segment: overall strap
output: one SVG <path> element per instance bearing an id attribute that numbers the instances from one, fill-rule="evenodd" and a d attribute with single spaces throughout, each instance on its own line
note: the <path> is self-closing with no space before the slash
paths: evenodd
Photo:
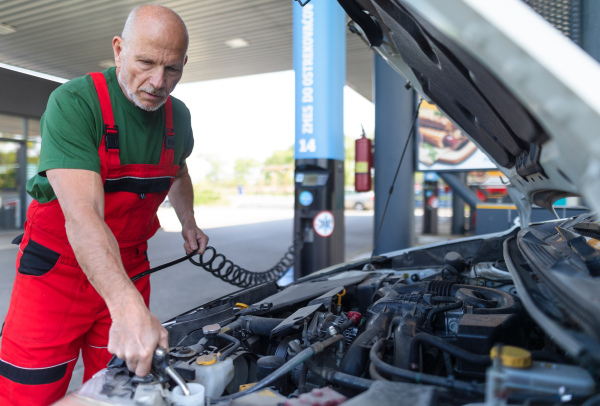
<path id="1" fill-rule="evenodd" d="M 175 134 L 173 124 L 172 102 L 170 95 L 164 104 L 165 108 L 165 134 L 159 165 L 174 165 Z"/>
<path id="2" fill-rule="evenodd" d="M 99 151 L 101 163 L 102 167 L 109 166 L 120 166 L 119 149 L 119 139 L 118 128 L 114 121 L 112 108 L 106 80 L 102 72 L 93 72 L 88 74 L 92 77 L 97 92 L 101 110 L 104 128 L 103 135 Z"/>

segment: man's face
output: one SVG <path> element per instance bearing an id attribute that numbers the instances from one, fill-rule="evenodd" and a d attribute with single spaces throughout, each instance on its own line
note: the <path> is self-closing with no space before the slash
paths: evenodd
<path id="1" fill-rule="evenodd" d="M 126 95 L 137 107 L 147 111 L 154 111 L 162 106 L 181 78 L 184 65 L 187 61 L 186 51 L 187 45 L 178 35 L 174 35 L 159 28 L 140 28 L 136 33 L 126 40 L 119 37 L 113 38 L 113 46 L 117 68 L 117 75 L 119 84 Z"/>

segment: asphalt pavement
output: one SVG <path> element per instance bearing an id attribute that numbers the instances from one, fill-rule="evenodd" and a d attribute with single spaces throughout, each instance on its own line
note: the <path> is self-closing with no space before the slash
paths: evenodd
<path id="1" fill-rule="evenodd" d="M 261 202 L 250 197 L 245 204 L 238 201 L 227 207 L 199 207 L 195 209 L 198 223 L 210 239 L 209 244 L 236 264 L 250 270 L 257 271 L 268 269 L 277 263 L 292 243 L 293 227 L 293 209 L 288 198 L 271 198 Z M 162 322 L 190 309 L 239 289 L 216 278 L 202 269 L 187 261 L 151 275 L 152 290 L 150 308 Z M 161 265 L 185 255 L 180 225 L 172 208 L 166 207 L 159 210 L 162 227 L 149 242 L 148 254 L 152 266 Z M 19 247 L 11 244 L 12 239 L 22 232 L 19 231 L 0 232 L 0 322 L 4 321 L 8 307 L 15 274 L 15 261 Z M 372 211 L 346 213 L 346 257 L 350 259 L 368 253 L 373 231 Z M 81 383 L 83 370 L 81 358 L 76 366 L 69 390 L 77 388 Z"/>
<path id="2" fill-rule="evenodd" d="M 236 264 L 253 271 L 265 270 L 277 263 L 292 243 L 293 225 L 293 203 L 290 197 L 269 197 L 246 196 L 235 198 L 230 205 L 221 207 L 207 206 L 196 208 L 197 222 L 210 238 L 209 244 Z M 222 281 L 188 261 L 151 275 L 152 289 L 150 309 L 163 322 L 192 308 L 235 291 L 239 289 Z M 162 227 L 149 242 L 149 257 L 153 267 L 184 256 L 180 225 L 172 208 L 164 207 L 159 210 Z M 372 249 L 373 229 L 373 211 L 346 211 L 345 221 L 346 235 L 346 260 L 369 256 Z M 0 232 L 0 322 L 3 322 L 7 311 L 14 278 L 14 265 L 18 247 L 10 242 L 20 231 Z M 447 214 L 443 214 L 439 217 L 441 236 L 418 236 L 418 244 L 430 243 L 448 239 L 449 221 Z M 80 386 L 82 375 L 81 361 L 75 370 L 70 389 Z M 415 221 L 417 232 L 420 231 L 421 218 L 417 217 Z M 417 210 L 416 215 L 422 214 Z"/>
<path id="3" fill-rule="evenodd" d="M 231 205 L 222 207 L 208 206 L 196 208 L 196 216 L 199 224 L 210 238 L 209 244 L 236 264 L 253 271 L 265 270 L 277 263 L 292 243 L 293 225 L 293 203 L 289 197 L 250 197 L 235 199 Z M 150 308 L 162 320 L 166 320 L 202 303 L 235 291 L 236 287 L 223 282 L 188 261 L 151 275 L 153 289 Z M 149 257 L 153 267 L 181 257 L 184 253 L 179 223 L 172 208 L 166 207 L 159 210 L 162 227 L 149 242 Z M 346 260 L 369 256 L 372 249 L 373 223 L 373 212 L 347 210 L 345 220 L 346 236 L 345 246 Z M 10 243 L 21 231 L 0 231 L 0 323 L 4 320 L 7 311 L 14 278 L 14 266 L 18 247 Z M 439 218 L 440 235 L 430 236 L 420 234 L 420 212 L 417 208 L 415 221 L 418 245 L 427 244 L 449 239 L 449 213 L 443 213 Z"/>
<path id="4" fill-rule="evenodd" d="M 279 261 L 292 244 L 293 228 L 293 211 L 252 208 L 233 208 L 225 210 L 221 208 L 199 208 L 198 218 L 202 218 L 204 214 L 212 220 L 220 213 L 227 223 L 234 222 L 236 217 L 242 222 L 248 222 L 254 218 L 261 222 L 220 227 L 213 227 L 212 222 L 202 228 L 210 238 L 209 245 L 234 263 L 252 271 L 261 271 L 271 268 Z M 150 307 L 160 320 L 166 320 L 194 307 L 232 292 L 239 288 L 221 281 L 189 261 L 151 275 L 152 294 Z M 348 213 L 345 220 L 346 234 L 346 258 L 351 259 L 370 254 L 373 224 L 373 212 L 360 212 Z M 165 228 L 172 231 L 161 230 L 149 241 L 149 257 L 153 267 L 184 255 L 180 230 L 175 221 L 171 223 L 175 229 L 166 224 Z M 267 220 L 268 214 L 276 220 Z"/>

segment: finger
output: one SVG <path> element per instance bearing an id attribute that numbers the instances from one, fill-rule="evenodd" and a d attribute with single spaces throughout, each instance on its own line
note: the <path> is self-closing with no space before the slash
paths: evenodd
<path id="1" fill-rule="evenodd" d="M 190 241 L 187 237 L 188 236 L 184 235 L 184 242 L 183 246 L 186 252 L 186 254 L 189 254 L 193 252 L 194 251 L 191 246 Z"/>
<path id="2" fill-rule="evenodd" d="M 166 329 L 162 328 L 160 332 L 159 341 L 159 346 L 160 346 L 168 350 L 169 349 L 168 338 L 168 333 Z"/>
<path id="3" fill-rule="evenodd" d="M 194 251 L 198 249 L 198 244 L 196 238 L 196 234 L 195 230 L 191 230 L 187 231 L 185 236 L 184 238 L 189 247 L 191 251 Z"/>
<path id="4" fill-rule="evenodd" d="M 205 251 L 208 244 L 208 242 L 209 238 L 205 235 L 204 235 L 198 240 L 199 244 L 199 253 L 200 255 L 204 254 Z"/>
<path id="5" fill-rule="evenodd" d="M 149 356 L 147 356 L 142 359 L 138 362 L 135 370 L 133 370 L 137 376 L 143 377 L 149 374 L 152 360 L 152 354 Z"/>
<path id="6" fill-rule="evenodd" d="M 138 367 L 138 363 L 134 360 L 132 359 L 128 359 L 125 361 L 127 366 L 128 370 L 132 372 L 136 372 L 136 368 Z"/>
<path id="7" fill-rule="evenodd" d="M 113 343 L 112 340 L 109 339 L 109 342 L 107 348 L 108 352 L 114 355 L 117 355 L 117 357 L 121 358 L 117 352 L 117 348 L 116 347 Z"/>
<path id="8" fill-rule="evenodd" d="M 118 340 L 119 335 L 114 323 L 110 326 L 109 335 L 109 340 L 107 348 L 108 352 L 114 355 L 123 360 L 125 360 L 125 354 L 119 344 L 119 338 Z"/>

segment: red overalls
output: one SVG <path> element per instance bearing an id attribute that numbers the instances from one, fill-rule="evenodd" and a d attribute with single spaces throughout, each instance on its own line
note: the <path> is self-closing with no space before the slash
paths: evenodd
<path id="1" fill-rule="evenodd" d="M 34 200 L 28 209 L 24 235 L 20 243 L 17 259 L 17 271 L 9 309 L 4 326 L 0 351 L 0 405 L 48 405 L 64 396 L 81 348 L 85 368 L 84 381 L 106 366 L 111 356 L 107 349 L 111 318 L 104 301 L 90 284 L 77 262 L 65 232 L 65 219 L 57 199 L 42 205 Z M 114 121 L 106 82 L 103 73 L 91 73 L 100 102 L 105 131 L 99 149 L 101 172 L 105 193 L 105 221 L 118 241 L 123 264 L 130 277 L 148 269 L 149 265 L 146 255 L 147 241 L 160 226 L 156 213 L 159 206 L 166 196 L 180 167 L 174 164 L 174 138 L 172 109 L 170 97 L 165 104 L 166 130 L 159 164 L 120 164 L 118 131 Z M 149 278 L 143 278 L 134 282 L 148 306 L 150 290 Z"/>

